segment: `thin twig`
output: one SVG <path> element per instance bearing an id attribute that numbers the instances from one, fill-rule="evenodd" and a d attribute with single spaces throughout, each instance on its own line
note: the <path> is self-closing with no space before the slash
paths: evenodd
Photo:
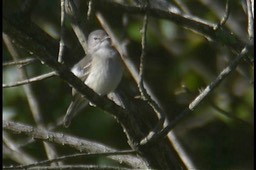
<path id="1" fill-rule="evenodd" d="M 140 79 L 138 85 L 138 87 L 140 91 L 141 95 L 144 100 L 147 100 L 148 95 L 143 85 L 144 69 L 144 59 L 146 55 L 146 41 L 147 43 L 146 39 L 148 20 L 148 14 L 146 13 L 144 17 L 143 27 L 141 31 L 142 35 L 141 45 L 142 47 L 142 52 L 140 58 L 140 60 L 139 75 Z"/>
<path id="2" fill-rule="evenodd" d="M 78 9 L 73 1 L 74 0 L 65 0 L 65 10 L 67 15 L 70 19 L 71 21 L 71 25 L 82 47 L 86 55 L 88 50 L 87 45 L 87 40 L 86 36 L 88 35 L 88 32 L 85 26 L 84 20 L 82 20 L 82 16 L 78 15 L 80 14 L 78 10 Z"/>
<path id="3" fill-rule="evenodd" d="M 94 3 L 93 0 L 89 0 L 88 5 L 87 18 L 88 21 L 91 17 L 92 16 L 93 4 Z"/>
<path id="4" fill-rule="evenodd" d="M 148 15 L 146 12 L 144 19 L 144 23 L 142 31 L 141 29 L 142 35 L 142 39 L 141 43 L 142 47 L 142 51 L 140 59 L 140 63 L 139 74 L 140 79 L 138 85 L 139 90 L 142 98 L 144 100 L 148 103 L 158 116 L 159 118 L 159 120 L 156 126 L 140 143 L 142 145 L 146 144 L 147 143 L 147 139 L 152 138 L 152 136 L 156 134 L 162 127 L 163 129 L 163 124 L 166 116 L 165 115 L 165 114 L 157 104 L 156 102 L 151 99 L 150 95 L 149 95 L 144 87 L 143 81 L 144 73 L 144 60 L 146 53 L 146 38 L 148 19 Z"/>
<path id="5" fill-rule="evenodd" d="M 64 35 L 65 37 L 66 28 L 64 23 L 65 19 L 65 0 L 61 0 L 61 31 L 60 36 L 59 49 L 58 58 L 58 62 L 61 62 L 59 63 L 63 62 L 63 57 L 65 48 Z"/>
<path id="6" fill-rule="evenodd" d="M 226 22 L 229 17 L 230 13 L 230 0 L 226 0 L 225 13 L 220 22 L 221 23 L 215 24 L 217 25 L 213 28 L 216 30 L 220 28 L 219 27 L 223 26 Z"/>
<path id="7" fill-rule="evenodd" d="M 198 107 L 201 102 L 218 86 L 229 74 L 235 70 L 235 69 L 247 55 L 250 50 L 249 51 L 250 46 L 245 46 L 238 56 L 229 64 L 229 66 L 224 69 L 217 77 L 214 81 L 213 81 L 194 99 L 184 111 L 179 114 L 178 115 L 175 119 L 170 122 L 170 124 L 159 133 L 153 136 L 152 137 L 149 142 L 152 142 L 158 139 L 165 137 L 183 118 L 194 111 L 196 107 Z"/>
<path id="8" fill-rule="evenodd" d="M 3 152 L 3 156 L 5 157 L 9 157 L 13 160 L 21 164 L 30 164 L 36 161 L 37 161 L 37 159 L 29 154 L 30 153 L 26 153 L 22 148 L 18 147 L 17 146 L 18 141 L 15 139 L 11 139 L 13 138 L 9 137 L 11 135 L 9 134 L 8 134 L 4 131 L 3 130 L 2 138 Z M 19 156 L 22 155 L 22 157 Z"/>
<path id="9" fill-rule="evenodd" d="M 216 104 L 215 105 L 214 101 L 210 101 L 210 106 L 211 104 L 212 108 L 219 112 L 221 114 L 231 119 L 236 121 L 237 122 L 244 124 L 242 125 L 247 125 L 248 127 L 249 123 L 245 121 L 244 120 L 237 117 L 228 112 L 221 108 Z"/>
<path id="10" fill-rule="evenodd" d="M 141 138 L 137 138 L 137 136 L 141 137 L 141 132 L 139 127 L 135 122 L 133 117 L 130 118 L 127 112 L 123 111 L 109 101 L 104 98 L 99 98 L 94 92 L 93 94 L 86 85 L 80 80 L 76 77 L 63 65 L 51 59 L 51 55 L 48 55 L 47 51 L 45 51 L 45 55 L 38 55 L 38 58 L 43 61 L 49 66 L 55 69 L 59 74 L 61 78 L 68 82 L 75 88 L 84 95 L 89 98 L 89 100 L 96 104 L 102 109 L 112 113 L 113 111 L 113 115 L 117 115 L 118 120 L 120 120 L 121 124 L 124 124 L 125 130 L 132 140 L 130 140 L 131 142 L 136 141 Z M 179 166 L 177 165 L 178 163 L 180 168 L 182 165 L 175 157 L 175 161 L 166 161 L 166 165 L 165 163 L 164 166 L 173 164 L 175 166 Z M 170 155 L 168 156 L 167 150 L 163 151 L 164 152 L 166 152 L 164 157 L 162 158 L 168 158 L 168 160 L 172 160 L 170 159 L 177 156 Z M 162 141 L 165 142 L 158 145 L 157 146 L 158 148 L 162 148 L 162 146 L 166 145 L 166 149 L 167 148 L 168 141 Z M 29 45 L 30 44 L 34 42 L 33 37 L 30 37 L 32 38 L 28 40 L 24 40 L 25 43 L 26 41 Z M 36 49 L 34 50 L 44 51 L 44 49 L 39 48 L 41 49 Z M 153 150 L 149 150 L 149 153 L 153 152 Z M 19 38 L 16 42 L 20 42 Z M 162 155 L 162 152 L 159 155 L 160 156 Z M 134 125 L 135 126 L 131 126 L 129 125 Z M 170 148 L 169 146 L 168 144 L 168 148 Z M 154 155 L 158 155 L 157 153 Z M 155 164 L 154 161 L 153 164 Z M 165 159 L 160 159 L 163 160 Z M 153 161 L 148 161 L 151 162 Z"/>
<path id="11" fill-rule="evenodd" d="M 30 64 L 36 61 L 40 61 L 38 59 L 34 58 L 28 58 L 24 59 L 16 61 L 7 62 L 3 63 L 3 66 L 7 66 L 18 65 L 21 67 L 25 66 L 26 65 Z"/>
<path id="12" fill-rule="evenodd" d="M 121 57 L 127 69 L 130 73 L 137 84 L 139 84 L 140 79 L 139 72 L 132 60 L 129 57 L 126 47 L 122 41 L 118 39 L 118 38 L 113 32 L 111 28 L 106 20 L 103 15 L 99 12 L 97 12 L 96 15 L 99 21 L 104 29 L 109 34 L 114 45 L 117 49 L 121 55 Z M 187 168 L 196 169 L 197 169 L 195 165 L 193 163 L 191 159 L 185 151 L 185 150 L 180 143 L 173 130 L 168 135 L 170 141 L 175 149 Z M 157 98 L 152 91 L 150 87 L 146 81 L 144 81 L 143 85 L 146 90 L 151 97 L 152 97 L 153 101 L 157 102 L 157 105 L 162 108 L 161 104 Z M 151 132 L 148 136 L 152 135 L 155 133 Z"/>
<path id="13" fill-rule="evenodd" d="M 81 169 L 88 170 L 130 170 L 130 168 L 126 168 L 118 166 L 113 166 L 97 165 L 82 165 L 76 164 L 74 165 L 66 165 L 50 166 L 38 166 L 29 168 L 29 170 L 60 170 L 60 169 L 63 170 L 81 170 Z M 13 169 L 17 170 L 17 168 L 14 168 L 10 166 L 4 166 L 3 169 Z"/>
<path id="14" fill-rule="evenodd" d="M 24 86 L 24 90 L 27 95 L 27 97 L 33 116 L 35 121 L 38 125 L 41 124 L 42 124 L 42 118 L 40 114 L 39 107 L 39 106 L 30 86 L 32 85 L 28 84 L 26 85 L 28 86 Z M 11 40 L 8 35 L 4 34 L 3 37 L 3 39 L 10 53 L 14 60 L 14 61 L 18 60 L 19 56 L 19 55 L 16 49 L 11 41 Z M 27 80 L 27 75 L 26 71 L 22 68 L 18 68 L 18 72 L 21 78 Z"/>
<path id="15" fill-rule="evenodd" d="M 191 13 L 189 9 L 185 3 L 180 0 L 174 0 L 174 1 L 177 5 L 184 13 L 189 14 Z"/>
<path id="16" fill-rule="evenodd" d="M 155 17 L 159 19 L 165 19 L 175 23 L 179 25 L 180 26 L 187 28 L 197 33 L 199 33 L 208 39 L 219 42 L 231 48 L 237 53 L 239 53 L 244 46 L 244 43 L 239 40 L 237 36 L 231 33 L 231 32 L 224 28 L 222 29 L 218 29 L 218 30 L 217 34 L 215 29 L 215 24 L 208 22 L 210 21 L 203 20 L 194 16 L 190 15 L 177 13 L 166 11 L 156 8 L 151 7 L 147 9 L 141 7 L 128 5 L 119 3 L 115 1 L 104 1 L 109 7 L 114 9 L 118 9 L 124 11 L 124 13 L 133 14 L 144 14 L 148 11 L 149 15 Z M 100 8 L 103 3 L 96 3 L 95 5 L 95 9 L 96 7 Z M 223 38 L 223 35 L 227 36 L 225 37 L 227 38 Z M 104 0 L 97 0 L 99 1 L 103 1 Z"/>
<path id="17" fill-rule="evenodd" d="M 224 25 L 229 17 L 230 13 L 230 0 L 227 0 L 226 3 L 225 10 L 225 14 L 221 20 L 220 23 L 220 25 Z"/>
<path id="18" fill-rule="evenodd" d="M 47 160 L 37 162 L 25 165 L 15 166 L 12 168 L 23 169 L 29 168 L 33 167 L 48 164 L 54 162 L 56 162 L 66 160 L 72 158 L 72 159 L 77 158 L 82 158 L 80 157 L 87 158 L 95 156 L 110 156 L 123 155 L 134 154 L 137 152 L 133 150 L 124 150 L 122 151 L 115 151 L 105 152 L 87 153 L 82 153 L 67 155 L 58 157 L 58 158 Z"/>
<path id="19" fill-rule="evenodd" d="M 48 73 L 38 76 L 24 80 L 8 84 L 3 84 L 2 87 L 5 88 L 15 87 L 18 86 L 28 84 L 39 81 L 50 78 L 54 76 L 57 76 L 57 74 L 54 70 L 53 72 Z"/>
<path id="20" fill-rule="evenodd" d="M 246 0 L 247 4 L 247 10 L 248 22 L 248 26 L 247 30 L 248 30 L 249 39 L 253 39 L 254 37 L 254 17 L 253 12 L 254 12 L 253 10 L 254 6 L 253 8 L 251 0 Z"/>
<path id="21" fill-rule="evenodd" d="M 16 133 L 26 135 L 35 139 L 41 140 L 53 143 L 59 144 L 63 146 L 68 146 L 76 149 L 81 152 L 90 152 L 94 153 L 101 152 L 114 152 L 118 151 L 112 148 L 95 142 L 83 139 L 81 139 L 60 133 L 48 131 L 30 126 L 25 125 L 18 123 L 3 120 L 3 129 L 6 130 L 13 132 L 11 133 Z M 144 162 L 141 158 L 137 156 L 127 155 L 122 156 L 122 157 L 114 155 L 110 155 L 106 157 L 108 157 L 114 160 L 121 161 L 126 164 L 133 167 L 139 167 L 141 168 L 146 167 Z"/>
<path id="22" fill-rule="evenodd" d="M 118 41 L 118 39 L 111 30 L 111 29 L 107 23 L 107 22 L 104 17 L 101 13 L 97 12 L 96 15 L 100 22 L 102 26 L 107 32 L 110 35 L 111 39 L 112 40 L 114 45 L 120 53 L 121 55 L 121 57 L 125 64 L 127 69 L 128 69 L 135 81 L 138 85 L 140 82 L 140 77 L 139 72 L 135 66 L 135 64 L 129 59 L 127 51 L 123 48 L 122 43 L 121 44 L 119 39 Z M 144 81 L 143 84 L 143 86 L 147 92 L 149 96 L 151 96 L 153 101 L 156 101 L 158 106 L 160 107 L 160 105 L 156 97 L 153 93 L 148 84 Z"/>
<path id="23" fill-rule="evenodd" d="M 43 128 L 44 126 L 43 122 L 43 118 L 42 113 L 40 109 L 40 105 L 36 96 L 32 88 L 31 84 L 27 84 L 26 86 L 23 86 L 23 88 L 27 98 L 29 106 L 30 107 L 33 118 L 37 126 Z M 3 38 L 6 45 L 10 53 L 14 60 L 18 60 L 19 56 L 20 57 L 18 52 L 11 41 L 10 37 L 8 35 L 4 34 Z M 56 154 L 54 147 L 51 144 L 43 142 L 46 153 L 49 159 L 52 158 L 53 158 L 57 155 Z M 18 70 L 19 74 L 22 79 L 28 79 L 28 76 L 26 70 L 23 68 L 18 68 Z"/>
<path id="24" fill-rule="evenodd" d="M 242 40 L 246 37 L 246 35 L 242 26 L 242 25 L 235 15 L 230 15 L 225 25 L 230 31 L 234 33 L 234 35 L 238 36 L 239 39 Z M 218 1 L 202 0 L 198 0 L 206 7 L 207 7 L 208 12 L 212 12 L 211 13 L 219 18 L 220 21 L 221 19 L 221 17 L 222 19 L 225 12 L 225 7 L 223 10 L 223 3 L 221 3 L 225 1 Z M 230 1 L 230 5 L 232 6 L 232 3 L 235 3 L 235 1 Z M 239 49 L 237 53 L 240 53 L 238 52 L 242 49 Z"/>

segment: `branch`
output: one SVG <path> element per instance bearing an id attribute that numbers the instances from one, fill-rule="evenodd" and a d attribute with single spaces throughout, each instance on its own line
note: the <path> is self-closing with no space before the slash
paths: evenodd
<path id="1" fill-rule="evenodd" d="M 96 15 L 98 19 L 102 26 L 110 36 L 112 41 L 114 45 L 120 53 L 123 60 L 128 70 L 137 84 L 139 84 L 140 79 L 139 72 L 132 60 L 130 59 L 126 48 L 123 42 L 121 42 L 119 38 L 115 35 L 108 23 L 104 17 L 100 12 L 97 12 Z M 190 168 L 194 168 L 195 167 L 189 157 L 184 150 L 175 135 L 172 131 L 169 135 L 170 143 L 168 140 L 168 145 L 169 145 L 171 149 L 172 145 L 175 149 L 166 153 L 170 154 L 173 158 L 181 158 L 181 160 L 176 160 L 176 162 L 184 162 L 185 166 L 184 167 Z M 146 113 L 147 115 L 144 116 L 150 117 L 150 114 L 152 110 L 152 107 L 148 108 L 151 111 L 144 109 L 140 110 L 139 108 L 141 108 L 146 107 L 141 105 L 137 100 L 135 104 L 130 98 L 127 102 L 128 103 L 132 103 L 132 108 L 137 107 L 138 112 Z M 157 102 L 157 104 L 161 107 L 159 102 L 155 95 L 153 93 L 146 81 L 143 82 L 145 89 L 152 98 L 153 100 Z M 150 128 L 148 130 L 144 124 L 142 124 L 141 127 L 147 133 L 142 137 L 144 138 L 148 133 L 150 131 L 155 127 L 155 124 L 151 124 Z M 129 116 L 133 114 L 137 115 L 141 115 L 141 113 L 132 113 L 131 108 Z M 161 158 L 160 158 L 156 156 L 157 160 L 161 160 Z M 154 155 L 156 155 L 156 152 L 150 153 Z M 149 145 L 150 148 L 153 148 L 153 146 Z M 151 113 L 155 115 L 155 111 Z M 136 121 L 139 118 L 135 117 Z M 147 156 L 151 155 L 150 154 L 149 152 Z M 145 119 L 143 116 L 142 114 L 143 119 Z M 148 134 L 151 135 L 152 133 Z M 147 105 L 148 107 L 148 102 Z M 143 146 L 146 147 L 148 146 Z"/>
<path id="2" fill-rule="evenodd" d="M 7 62 L 3 63 L 3 66 L 7 66 L 18 65 L 21 67 L 25 66 L 26 65 L 30 64 L 36 61 L 39 61 L 35 58 L 26 58 L 28 59 L 24 59 L 16 61 Z"/>
<path id="3" fill-rule="evenodd" d="M 73 0 L 65 0 L 65 11 L 67 15 L 67 16 L 70 20 L 71 21 L 71 25 L 82 47 L 86 55 L 88 50 L 87 45 L 87 39 L 88 31 L 86 27 L 82 16 L 80 14 L 82 13 L 79 13 L 80 8 L 76 7 L 76 6 Z"/>
<path id="4" fill-rule="evenodd" d="M 73 169 L 71 170 L 75 169 L 82 170 L 80 169 L 93 170 L 130 170 L 127 168 L 121 168 L 118 166 L 111 166 L 95 165 L 81 165 L 75 164 L 77 165 L 68 165 L 52 166 L 40 166 L 29 168 L 29 170 L 39 170 L 37 169 L 44 170 L 68 170 Z M 4 169 L 13 169 L 17 170 L 14 166 L 14 168 L 12 167 L 4 167 Z"/>
<path id="5" fill-rule="evenodd" d="M 166 141 L 159 143 L 152 148 L 148 146 L 138 147 L 138 143 L 143 136 L 145 136 L 144 132 L 144 126 L 137 121 L 134 116 L 138 115 L 134 110 L 134 113 L 129 113 L 129 111 L 125 110 L 121 107 L 117 105 L 106 97 L 101 97 L 87 86 L 77 77 L 64 65 L 57 62 L 51 54 L 42 46 L 38 45 L 35 41 L 33 37 L 30 37 L 14 27 L 12 27 L 13 31 L 11 32 L 4 28 L 4 32 L 8 34 L 14 40 L 15 44 L 27 44 L 27 50 L 33 51 L 36 55 L 37 58 L 50 67 L 54 69 L 61 79 L 65 81 L 85 97 L 92 103 L 101 109 L 110 113 L 119 121 L 125 132 L 128 139 L 128 142 L 133 149 L 138 149 L 140 153 L 143 153 L 143 157 L 148 161 L 149 166 L 154 167 L 165 167 L 164 170 L 168 167 L 177 167 L 184 166 L 180 160 L 178 160 L 178 157 L 173 155 L 168 146 L 169 143 Z M 163 155 L 166 157 L 160 156 L 164 154 L 162 154 L 161 149 L 170 154 Z M 156 159 L 156 157 L 162 157 L 162 159 Z"/>
<path id="6" fill-rule="evenodd" d="M 136 152 L 132 150 L 126 150 L 122 151 L 114 151 L 106 152 L 108 151 L 103 152 L 91 153 L 81 153 L 69 155 L 61 156 L 57 158 L 48 160 L 40 161 L 38 162 L 25 165 L 15 166 L 11 168 L 16 169 L 25 169 L 33 167 L 35 167 L 47 164 L 54 162 L 56 162 L 69 159 L 72 158 L 72 159 L 77 158 L 88 158 L 96 156 L 115 156 L 120 155 L 120 157 L 122 157 L 121 155 L 126 155 L 135 154 Z"/>
<path id="7" fill-rule="evenodd" d="M 10 157 L 10 159 L 15 161 L 21 164 L 29 164 L 36 161 L 36 159 L 34 158 L 19 147 L 17 147 L 17 145 L 18 141 L 14 139 L 14 140 L 9 137 L 9 134 L 3 132 L 2 138 L 3 142 L 2 141 L 3 147 L 3 157 Z M 19 156 L 22 155 L 22 158 Z"/>
<path id="8" fill-rule="evenodd" d="M 124 109 L 120 107 L 110 100 L 105 97 L 101 97 L 87 86 L 78 78 L 72 73 L 70 71 L 65 65 L 59 63 L 55 60 L 53 60 L 54 56 L 53 58 L 51 54 L 49 54 L 49 51 L 44 48 L 44 46 L 37 45 L 37 44 L 33 38 L 26 35 L 22 32 L 18 30 L 13 27 L 13 31 L 11 32 L 7 32 L 10 37 L 15 40 L 16 45 L 17 44 L 25 44 L 31 49 L 27 49 L 33 51 L 37 54 L 38 59 L 42 61 L 46 64 L 54 69 L 56 73 L 57 74 L 64 80 L 68 82 L 71 85 L 79 92 L 85 96 L 89 101 L 95 104 L 100 108 L 111 113 L 118 118 L 120 122 L 123 122 L 133 124 L 132 121 L 127 121 L 126 118 L 128 113 Z M 139 129 L 138 127 L 135 131 L 137 130 L 139 133 Z M 127 127 L 133 127 L 130 125 L 128 126 L 124 126 Z M 128 134 L 131 131 L 127 130 Z M 19 38 L 16 37 L 17 33 Z"/>
<path id="9" fill-rule="evenodd" d="M 248 29 L 247 29 L 248 31 L 249 39 L 253 39 L 254 37 L 254 9 L 253 11 L 254 5 L 253 7 L 252 2 L 254 2 L 254 0 L 246 0 L 247 4 L 247 8 L 248 22 Z"/>
<path id="10" fill-rule="evenodd" d="M 42 113 L 40 109 L 40 105 L 36 96 L 33 90 L 31 84 L 27 84 L 27 86 L 23 86 L 23 88 L 25 92 L 32 115 L 35 122 L 38 127 L 44 127 L 43 118 Z M 3 39 L 10 53 L 14 60 L 18 60 L 20 57 L 18 52 L 11 41 L 10 37 L 8 35 L 4 34 L 3 37 Z M 49 159 L 52 158 L 54 158 L 57 154 L 56 155 L 55 149 L 52 145 L 43 142 L 43 143 L 45 150 L 46 153 Z M 18 73 L 22 79 L 27 79 L 28 76 L 26 70 L 23 68 L 19 68 L 18 71 Z"/>
<path id="11" fill-rule="evenodd" d="M 146 110 L 147 106 L 144 102 L 143 105 L 137 105 L 143 103 L 140 101 L 135 101 L 133 99 L 130 105 L 134 106 L 129 110 L 125 110 L 118 106 L 116 104 L 104 97 L 101 97 L 94 92 L 89 88 L 79 79 L 71 73 L 69 69 L 64 65 L 57 62 L 55 55 L 45 48 L 44 44 L 38 43 L 36 39 L 28 34 L 23 29 L 22 31 L 12 23 L 8 22 L 9 18 L 5 18 L 4 22 L 4 33 L 8 34 L 14 41 L 16 45 L 25 45 L 26 50 L 34 52 L 35 56 L 50 67 L 53 68 L 60 77 L 88 99 L 92 103 L 93 103 L 100 108 L 112 114 L 119 121 L 123 128 L 127 136 L 129 145 L 134 149 L 138 150 L 141 156 L 147 161 L 148 165 L 153 168 L 164 169 L 176 169 L 182 167 L 186 167 L 175 150 L 170 144 L 169 140 L 165 139 L 161 140 L 153 145 L 146 145 L 142 146 L 138 145 L 140 140 L 148 133 L 149 127 L 155 126 L 149 121 L 145 121 L 144 117 L 140 117 L 143 113 L 147 113 L 149 117 L 153 117 L 155 120 L 155 115 L 152 111 L 152 109 Z M 10 27 L 12 31 L 6 28 L 6 25 Z"/>
<path id="12" fill-rule="evenodd" d="M 140 79 L 138 85 L 138 86 L 142 99 L 146 101 L 152 108 L 158 116 L 159 120 L 156 126 L 153 131 L 150 131 L 148 135 L 143 139 L 140 142 L 141 145 L 147 144 L 145 143 L 162 128 L 163 128 L 163 124 L 166 117 L 165 113 L 162 110 L 157 104 L 156 102 L 152 100 L 150 95 L 149 95 L 144 87 L 143 79 L 144 77 L 144 59 L 146 55 L 146 34 L 147 32 L 148 16 L 146 12 L 144 19 L 144 23 L 142 31 L 141 29 L 142 35 L 141 45 L 142 47 L 142 52 L 140 58 L 140 62 L 139 75 Z"/>
<path id="13" fill-rule="evenodd" d="M 191 30 L 201 34 L 207 38 L 225 45 L 238 53 L 243 49 L 244 45 L 236 36 L 226 29 L 223 27 L 218 28 L 220 29 L 215 30 L 215 25 L 217 24 L 210 23 L 201 19 L 197 18 L 193 16 L 184 14 L 176 13 L 159 9 L 158 8 L 150 7 L 147 9 L 137 6 L 126 5 L 112 1 L 98 0 L 95 4 L 95 8 L 101 9 L 102 8 L 106 8 L 106 5 L 110 7 L 108 8 L 112 10 L 116 10 L 129 14 L 142 14 L 144 15 L 147 11 L 149 15 L 150 16 L 155 17 L 159 19 L 165 19 L 175 23 L 185 28 L 187 28 Z"/>
<path id="14" fill-rule="evenodd" d="M 61 25 L 60 24 L 61 28 L 60 39 L 59 46 L 58 61 L 58 62 L 62 63 L 60 62 L 63 62 L 63 58 L 64 52 L 66 46 L 65 44 L 66 28 L 64 23 L 65 21 L 65 0 L 61 0 Z"/>
<path id="15" fill-rule="evenodd" d="M 204 99 L 220 84 L 230 73 L 232 73 L 241 62 L 244 58 L 248 57 L 248 54 L 250 50 L 251 46 L 246 46 L 234 60 L 230 63 L 228 67 L 227 67 L 218 75 L 216 79 L 207 86 L 189 105 L 182 113 L 178 114 L 178 115 L 175 119 L 170 122 L 170 124 L 159 133 L 156 135 L 152 136 L 152 137 L 149 142 L 153 142 L 154 141 L 158 138 L 162 138 L 166 136 L 183 118 L 194 111 L 196 107 L 198 107 Z"/>
<path id="16" fill-rule="evenodd" d="M 50 78 L 57 75 L 55 71 L 48 73 L 38 76 L 24 80 L 8 84 L 3 84 L 2 87 L 5 88 L 15 87 L 18 86 L 28 84 L 39 81 Z"/>
<path id="17" fill-rule="evenodd" d="M 224 25 L 229 17 L 230 13 L 230 0 L 226 0 L 226 3 L 225 14 L 221 20 L 219 25 Z"/>
<path id="18" fill-rule="evenodd" d="M 246 126 L 250 126 L 250 124 L 244 120 L 240 118 L 235 116 L 231 113 L 230 113 L 227 111 L 226 111 L 218 106 L 214 101 L 210 101 L 209 104 L 210 102 L 211 107 L 217 111 L 221 114 L 230 119 L 236 121 L 234 122 L 240 123 Z"/>
<path id="19" fill-rule="evenodd" d="M 6 130 L 10 131 L 13 133 L 23 134 L 31 137 L 32 138 L 41 140 L 53 143 L 59 144 L 63 146 L 66 145 L 70 147 L 74 148 L 81 152 L 90 152 L 94 153 L 103 152 L 116 152 L 116 150 L 107 146 L 93 142 L 87 140 L 81 139 L 66 135 L 62 133 L 58 133 L 44 130 L 42 129 L 36 128 L 29 126 L 13 122 L 4 120 L 3 123 L 3 129 Z M 121 156 L 110 155 L 112 156 L 106 156 L 114 160 L 123 162 L 124 163 L 130 166 L 137 168 L 145 168 L 145 163 L 140 158 L 129 155 L 124 156 L 120 157 Z"/>

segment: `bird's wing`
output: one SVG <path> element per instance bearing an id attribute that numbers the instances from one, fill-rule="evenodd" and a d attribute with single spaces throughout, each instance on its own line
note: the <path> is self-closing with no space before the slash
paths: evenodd
<path id="1" fill-rule="evenodd" d="M 70 125 L 71 121 L 76 114 L 88 104 L 88 100 L 87 100 L 80 95 L 74 88 L 72 88 L 72 92 L 73 98 L 71 103 L 68 109 L 64 118 L 64 126 L 67 127 Z M 91 57 L 92 56 L 88 55 L 83 58 L 75 65 L 73 67 L 71 70 L 74 74 L 84 82 L 87 78 L 90 71 L 91 65 Z"/>
<path id="2" fill-rule="evenodd" d="M 91 67 L 91 63 L 92 59 L 91 55 L 86 55 L 85 57 L 80 60 L 77 64 L 75 64 L 71 70 L 74 74 L 84 82 L 87 78 L 89 74 Z M 72 94 L 73 96 L 78 95 L 75 93 L 77 93 L 75 89 L 72 89 Z"/>
<path id="3" fill-rule="evenodd" d="M 91 67 L 91 63 L 92 59 L 91 55 L 88 55 L 86 56 L 80 60 L 77 64 L 74 65 L 71 71 L 84 82 L 87 78 L 89 74 Z"/>

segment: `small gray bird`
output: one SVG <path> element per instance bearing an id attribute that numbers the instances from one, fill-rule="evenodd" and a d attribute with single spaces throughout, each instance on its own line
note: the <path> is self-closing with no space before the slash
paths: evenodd
<path id="1" fill-rule="evenodd" d="M 78 77 L 88 86 L 100 95 L 106 95 L 114 90 L 118 85 L 122 77 L 123 72 L 123 68 L 121 62 L 120 54 L 118 52 L 111 44 L 110 38 L 105 31 L 101 30 L 95 30 L 89 34 L 88 41 L 88 54 L 75 65 L 71 70 L 74 74 Z M 73 100 L 69 106 L 64 119 L 64 126 L 67 127 L 70 125 L 71 121 L 78 112 L 86 106 L 88 105 L 88 100 L 80 95 L 75 89 L 72 89 Z"/>

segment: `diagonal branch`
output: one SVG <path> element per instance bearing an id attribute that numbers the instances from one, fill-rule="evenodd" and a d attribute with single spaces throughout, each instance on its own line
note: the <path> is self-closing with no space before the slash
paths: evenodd
<path id="1" fill-rule="evenodd" d="M 82 47 L 86 55 L 88 50 L 87 45 L 87 40 L 86 36 L 88 35 L 88 31 L 83 20 L 81 19 L 84 17 L 80 16 L 79 9 L 75 4 L 76 3 L 72 0 L 65 0 L 65 4 L 64 2 L 66 16 L 70 19 L 72 28 L 74 31 Z"/>
<path id="2" fill-rule="evenodd" d="M 129 57 L 127 50 L 124 46 L 124 44 L 114 33 L 108 22 L 100 12 L 97 12 L 96 15 L 103 28 L 107 31 L 113 41 L 114 46 L 117 48 L 121 55 L 122 59 L 124 62 L 126 66 L 136 83 L 137 84 L 139 84 L 140 79 L 139 72 L 135 66 L 135 65 Z M 170 145 L 174 147 L 177 154 L 181 159 L 184 163 L 186 168 L 196 169 L 196 166 L 193 164 L 191 159 L 185 151 L 184 149 L 179 142 L 179 141 L 176 137 L 174 132 L 173 131 L 168 134 L 168 136 L 171 144 Z M 156 102 L 156 104 L 161 108 L 158 110 L 162 110 L 161 107 L 162 107 L 159 101 L 155 95 L 146 81 L 144 79 L 143 83 L 144 87 L 147 92 L 152 98 L 152 100 Z M 155 124 L 153 124 L 151 128 L 147 131 L 147 133 L 154 128 Z M 149 132 L 149 136 L 150 136 L 154 133 Z M 142 128 L 145 129 L 145 126 L 142 125 Z M 144 137 L 146 136 L 143 136 L 144 140 L 145 139 Z M 140 107 L 142 106 L 137 106 Z"/>
<path id="3" fill-rule="evenodd" d="M 43 118 L 42 111 L 41 113 L 40 105 L 36 96 L 33 90 L 32 89 L 32 85 L 30 84 L 25 85 L 27 86 L 23 86 L 24 91 L 25 91 L 29 106 L 30 106 L 31 112 L 35 122 L 38 127 L 44 127 Z M 11 39 L 8 35 L 4 34 L 3 37 L 5 43 L 10 53 L 14 60 L 18 60 L 20 57 L 18 52 L 11 41 Z M 50 158 L 54 158 L 56 155 L 55 148 L 51 145 L 47 143 L 43 142 L 46 153 L 49 159 Z M 27 79 L 28 76 L 26 70 L 23 68 L 19 68 L 18 71 L 19 74 L 22 79 Z"/>
<path id="4" fill-rule="evenodd" d="M 189 114 L 193 112 L 205 98 L 209 96 L 218 85 L 231 73 L 232 73 L 241 62 L 244 58 L 248 57 L 248 54 L 250 50 L 251 46 L 246 46 L 240 53 L 229 65 L 229 66 L 224 69 L 217 77 L 214 81 L 213 81 L 190 103 L 188 107 L 173 120 L 170 123 L 170 124 L 159 133 L 151 137 L 153 138 L 149 139 L 149 142 L 152 142 L 160 138 L 162 138 L 166 136 L 181 120 Z"/>

